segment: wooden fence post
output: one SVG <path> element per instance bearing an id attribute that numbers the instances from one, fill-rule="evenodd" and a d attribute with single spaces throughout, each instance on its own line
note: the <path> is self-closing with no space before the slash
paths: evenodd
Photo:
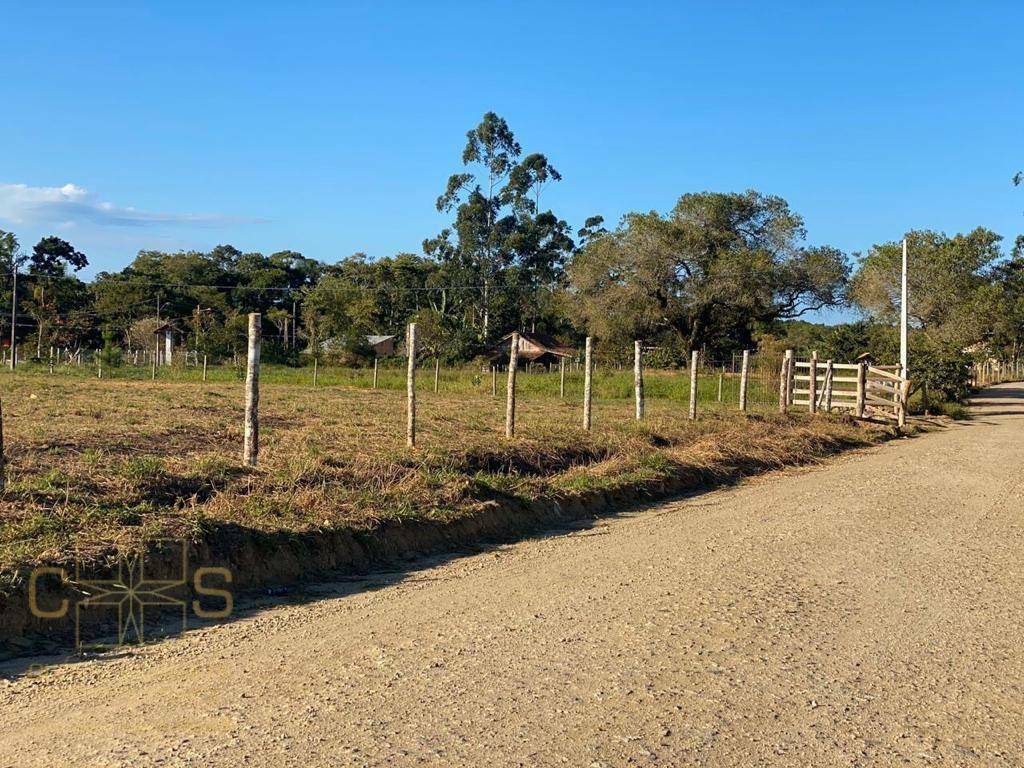
<path id="1" fill-rule="evenodd" d="M 856 388 L 856 399 L 855 414 L 857 418 L 864 418 L 865 411 L 866 389 L 866 363 L 862 361 L 858 362 Z"/>
<path id="2" fill-rule="evenodd" d="M 560 399 L 564 400 L 565 394 L 565 361 L 564 357 L 559 359 L 560 371 Z"/>
<path id="3" fill-rule="evenodd" d="M 635 400 L 635 418 L 638 422 L 644 418 L 644 391 L 642 361 L 642 349 L 640 340 L 634 341 L 634 378 Z"/>
<path id="4" fill-rule="evenodd" d="M 416 347 L 416 324 L 410 322 L 407 333 L 407 353 L 408 357 L 407 366 L 407 447 L 415 447 L 416 436 L 415 432 L 416 410 L 415 387 Z"/>
<path id="5" fill-rule="evenodd" d="M 747 397 L 749 370 L 749 350 L 743 350 L 742 356 L 741 371 L 739 399 L 739 407 L 740 411 L 747 411 Z"/>
<path id="6" fill-rule="evenodd" d="M 203 359 L 203 371 L 202 378 L 203 382 L 207 382 L 207 356 L 208 355 L 204 354 Z"/>
<path id="7" fill-rule="evenodd" d="M 824 408 L 826 413 L 831 412 L 832 408 L 833 384 L 833 379 L 834 371 L 832 358 L 826 361 L 826 368 L 824 388 Z"/>
<path id="8" fill-rule="evenodd" d="M 506 438 L 514 438 L 515 428 L 515 394 L 516 376 L 518 364 L 519 342 L 520 338 L 518 332 L 513 332 L 510 342 L 510 354 L 507 387 L 505 434 Z"/>
<path id="9" fill-rule="evenodd" d="M 791 349 L 786 351 L 788 355 L 787 376 L 787 388 L 786 395 L 787 407 L 793 405 L 794 397 L 795 380 L 796 370 L 796 364 L 795 351 Z"/>
<path id="10" fill-rule="evenodd" d="M 374 359 L 373 376 L 373 381 L 372 388 L 377 390 L 378 384 L 378 359 L 376 355 Z"/>
<path id="11" fill-rule="evenodd" d="M 835 371 L 833 360 L 830 358 L 825 361 L 825 375 L 824 390 L 821 394 L 821 398 L 824 404 L 824 409 L 826 414 L 831 414 L 831 393 L 833 393 L 833 378 Z"/>
<path id="12" fill-rule="evenodd" d="M 248 317 L 248 353 L 245 386 L 245 412 L 243 462 L 248 466 L 257 466 L 259 447 L 259 423 L 258 419 L 261 336 L 261 313 L 250 313 Z"/>
<path id="13" fill-rule="evenodd" d="M 717 402 L 722 403 L 723 393 L 724 372 L 720 370 L 718 379 Z"/>
<path id="14" fill-rule="evenodd" d="M 779 402 L 778 407 L 779 413 L 783 414 L 787 412 L 788 408 L 788 393 L 789 369 L 791 358 L 791 350 L 786 350 L 782 359 L 780 375 L 779 392 Z"/>
<path id="15" fill-rule="evenodd" d="M 818 360 L 817 351 L 812 352 L 808 372 L 808 411 L 813 414 L 817 412 L 817 364 Z"/>
<path id="16" fill-rule="evenodd" d="M 906 423 L 907 408 L 908 402 L 909 382 L 906 377 L 905 369 L 900 365 L 896 370 L 901 379 L 894 383 L 897 423 L 899 427 L 904 427 Z"/>
<path id="17" fill-rule="evenodd" d="M 590 431 L 592 426 L 592 375 L 593 369 L 592 346 L 592 337 L 587 336 L 585 342 L 584 380 L 583 405 L 583 426 L 584 430 Z"/>
<path id="18" fill-rule="evenodd" d="M 497 388 L 496 387 L 497 369 L 497 365 L 495 364 L 491 366 L 492 380 L 491 382 L 492 386 L 492 397 L 496 397 Z"/>
<path id="19" fill-rule="evenodd" d="M 690 376 L 689 407 L 688 413 L 689 419 L 694 420 L 697 415 L 697 397 L 699 352 L 696 350 L 691 351 Z"/>
<path id="20" fill-rule="evenodd" d="M 318 358 L 314 357 L 313 376 L 312 385 L 314 388 L 317 387 L 318 377 Z"/>

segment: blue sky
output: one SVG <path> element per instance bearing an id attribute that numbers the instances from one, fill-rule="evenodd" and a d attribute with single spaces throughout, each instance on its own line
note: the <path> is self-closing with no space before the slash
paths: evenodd
<path id="1" fill-rule="evenodd" d="M 88 254 L 95 270 L 122 268 L 140 248 L 209 248 L 221 242 L 267 253 L 287 247 L 330 262 L 360 250 L 375 256 L 415 250 L 446 223 L 432 203 L 458 165 L 465 133 L 489 109 L 506 118 L 527 151 L 544 151 L 565 177 L 544 200 L 575 227 L 597 212 L 613 222 L 629 210 L 667 210 L 683 191 L 756 189 L 784 196 L 806 221 L 810 240 L 854 252 L 917 227 L 955 232 L 983 224 L 1011 239 L 1024 230 L 1024 192 L 1008 180 L 1024 163 L 1024 4 L 1017 2 L 957 3 L 360 3 L 65 3 L 13 4 L 5 10 L 0 150 L 0 228 L 15 231 L 27 247 L 43 234 L 60 233 Z"/>

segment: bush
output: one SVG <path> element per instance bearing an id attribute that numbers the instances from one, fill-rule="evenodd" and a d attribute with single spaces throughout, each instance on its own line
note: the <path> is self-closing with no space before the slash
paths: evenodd
<path id="1" fill-rule="evenodd" d="M 926 408 L 930 399 L 955 403 L 963 401 L 969 393 L 970 357 L 961 349 L 951 344 L 935 343 L 922 339 L 916 343 L 911 343 L 909 367 L 912 384 L 916 390 L 920 388 Z"/>
<path id="2" fill-rule="evenodd" d="M 112 368 L 120 367 L 123 362 L 123 354 L 121 348 L 115 344 L 116 333 L 113 331 L 104 331 L 103 336 L 104 345 L 99 353 L 99 359 L 105 367 Z"/>

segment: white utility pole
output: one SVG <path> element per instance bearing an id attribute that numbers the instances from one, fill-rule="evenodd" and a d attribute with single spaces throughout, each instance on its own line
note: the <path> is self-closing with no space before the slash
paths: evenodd
<path id="1" fill-rule="evenodd" d="M 904 238 L 902 244 L 901 296 L 900 333 L 900 354 L 901 374 L 904 378 L 908 378 L 908 250 L 907 239 Z"/>
<path id="2" fill-rule="evenodd" d="M 16 253 L 12 258 L 13 268 L 12 293 L 11 322 L 11 354 L 10 365 L 12 372 L 16 368 L 16 332 L 17 310 L 17 285 L 18 265 Z"/>

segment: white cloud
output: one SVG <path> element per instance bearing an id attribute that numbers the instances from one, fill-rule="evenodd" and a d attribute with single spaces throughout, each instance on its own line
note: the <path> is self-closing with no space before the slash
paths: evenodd
<path id="1" fill-rule="evenodd" d="M 252 218 L 227 216 L 219 214 L 165 213 L 139 210 L 132 207 L 119 207 L 72 183 L 59 187 L 35 187 L 22 184 L 0 184 L 0 218 L 17 224 L 32 223 L 71 226 L 81 223 L 100 225 L 132 226 L 175 225 L 201 225 L 210 226 L 254 222 Z"/>

